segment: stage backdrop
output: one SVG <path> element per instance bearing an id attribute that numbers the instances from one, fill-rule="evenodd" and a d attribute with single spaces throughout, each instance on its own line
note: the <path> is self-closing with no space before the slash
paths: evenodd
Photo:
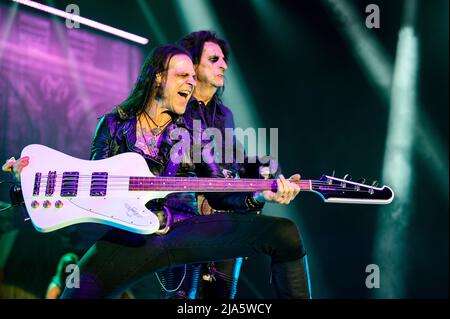
<path id="1" fill-rule="evenodd" d="M 126 42 L 87 30 L 66 28 L 61 19 L 55 20 L 46 15 L 12 10 L 9 6 L 0 6 L 0 159 L 2 163 L 11 156 L 18 158 L 23 147 L 33 143 L 43 144 L 76 157 L 88 159 L 91 141 L 98 117 L 109 111 L 124 99 L 130 91 L 137 76 L 143 55 L 140 48 Z M 0 270 L 4 270 L 4 284 L 9 288 L 4 291 L 3 296 L 8 298 L 10 294 L 25 296 L 29 294 L 42 297 L 49 280 L 55 271 L 58 258 L 68 250 L 82 251 L 84 246 L 77 238 L 80 228 L 43 235 L 36 232 L 29 223 L 15 223 L 18 228 L 4 229 L 7 225 L 15 225 L 9 219 L 17 218 L 21 211 L 13 211 L 1 215 L 0 221 L 4 227 L 0 233 L 0 246 L 3 251 L 8 246 L 9 253 L 4 251 L 0 263 Z M 0 201 L 8 202 L 7 185 L 0 185 Z M 99 228 L 91 228 L 87 226 L 81 230 L 95 237 Z M 1 179 L 9 178 L 8 174 L 1 173 Z M 89 236 L 82 236 L 85 241 L 89 241 Z"/>

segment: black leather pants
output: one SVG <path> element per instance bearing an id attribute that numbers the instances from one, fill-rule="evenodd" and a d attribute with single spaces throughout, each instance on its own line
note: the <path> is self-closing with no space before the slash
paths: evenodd
<path id="1" fill-rule="evenodd" d="M 155 272 L 174 266 L 187 264 L 203 263 L 213 260 L 217 261 L 237 258 L 243 256 L 253 256 L 257 254 L 265 254 L 270 256 L 273 271 L 275 287 L 280 297 L 286 298 L 293 297 L 299 297 L 296 289 L 304 289 L 303 285 L 290 284 L 286 281 L 298 282 L 296 277 L 301 276 L 300 266 L 291 266 L 286 263 L 300 260 L 305 254 L 300 235 L 295 224 L 287 219 L 261 215 L 222 214 L 218 213 L 204 216 L 196 216 L 178 223 L 166 235 L 140 235 L 120 230 L 113 230 L 91 247 L 79 262 L 80 272 L 80 288 L 64 289 L 63 298 L 114 298 L 130 286 Z"/>

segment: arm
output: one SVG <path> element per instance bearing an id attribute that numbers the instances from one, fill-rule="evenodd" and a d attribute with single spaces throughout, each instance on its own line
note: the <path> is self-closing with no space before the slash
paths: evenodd
<path id="1" fill-rule="evenodd" d="M 245 193 L 205 193 L 204 195 L 211 207 L 212 207 L 216 210 L 223 211 L 247 212 L 258 211 L 262 209 L 263 204 L 259 205 L 255 202 L 251 202 L 255 204 L 250 206 L 249 205 L 249 201 L 253 198 L 252 193 L 247 192 Z M 208 177 L 225 178 L 224 173 L 222 169 L 225 168 L 229 169 L 235 172 L 238 170 L 238 163 L 227 163 L 224 165 L 215 163 L 211 156 L 208 164 L 204 161 L 200 164 L 196 165 L 196 172 L 198 176 Z M 224 134 L 226 128 L 234 129 L 235 127 L 233 115 L 231 111 L 226 107 L 222 105 L 222 111 L 224 115 L 221 120 L 216 122 L 216 127 Z M 234 152 L 235 141 L 235 137 L 233 136 L 232 150 L 227 150 L 226 145 L 224 140 L 225 136 L 223 135 L 222 143 L 219 147 L 225 152 L 229 151 Z M 202 149 L 208 141 L 196 141 L 202 144 Z M 204 157 L 200 157 L 204 160 Z"/>
<path id="2" fill-rule="evenodd" d="M 292 200 L 298 192 L 297 186 L 292 184 L 281 176 L 278 181 L 278 190 L 276 194 L 270 191 L 250 193 L 252 192 L 238 193 L 207 193 L 205 196 L 210 206 L 217 210 L 225 211 L 229 210 L 237 212 L 252 212 L 261 211 L 266 201 L 270 201 L 286 204 Z M 251 160 L 244 154 L 244 163 L 233 162 L 232 165 L 241 177 L 248 178 L 277 178 L 281 172 L 277 161 L 268 157 L 262 158 L 257 158 L 254 163 L 250 163 Z M 223 107 L 223 111 L 225 115 L 224 119 L 222 123 L 223 127 L 218 127 L 223 133 L 226 128 L 236 129 L 233 114 L 228 108 Z M 202 176 L 223 178 L 223 174 L 214 174 L 218 169 L 217 163 L 208 164 L 202 163 L 206 173 Z M 234 135 L 233 138 L 232 150 L 227 150 L 226 145 L 224 151 L 230 151 L 235 154 L 237 142 Z"/>
<path id="3" fill-rule="evenodd" d="M 240 178 L 264 178 L 277 179 L 277 192 L 267 191 L 240 194 L 236 196 L 235 200 L 238 200 L 238 196 L 241 196 L 238 202 L 242 202 L 242 197 L 245 195 L 244 199 L 249 211 L 262 209 L 265 202 L 276 202 L 282 204 L 287 204 L 296 197 L 299 191 L 298 186 L 289 181 L 294 181 L 296 182 L 300 180 L 300 174 L 292 175 L 287 181 L 281 173 L 281 169 L 278 161 L 274 158 L 267 156 L 260 158 L 250 158 L 244 153 L 244 163 L 234 163 L 235 168 L 239 171 Z M 225 108 L 225 128 L 229 127 L 235 129 L 235 124 L 233 114 L 228 108 Z M 234 136 L 233 141 L 233 147 L 237 152 L 237 142 Z M 231 198 L 222 198 L 226 204 Z M 236 204 L 234 200 L 229 204 L 233 206 Z"/>
<path id="4" fill-rule="evenodd" d="M 296 184 L 300 181 L 300 174 L 296 174 L 287 179 L 281 174 L 277 179 L 277 191 L 273 192 L 269 190 L 250 193 L 205 193 L 205 196 L 212 207 L 217 210 L 229 210 L 241 213 L 260 211 L 263 207 L 265 202 L 273 202 L 281 204 L 288 204 L 297 196 L 300 191 L 300 187 Z"/>

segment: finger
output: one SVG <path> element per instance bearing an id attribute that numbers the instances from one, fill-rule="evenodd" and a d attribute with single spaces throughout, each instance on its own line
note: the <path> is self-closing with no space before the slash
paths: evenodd
<path id="1" fill-rule="evenodd" d="M 18 173 L 21 173 L 22 171 L 28 164 L 24 165 L 20 165 L 18 168 Z"/>
<path id="2" fill-rule="evenodd" d="M 15 162 L 11 167 L 11 171 L 14 175 L 16 178 L 17 179 L 19 175 L 20 177 L 19 166 L 19 162 Z"/>
<path id="3" fill-rule="evenodd" d="M 285 178 L 283 182 L 284 186 L 284 197 L 285 201 L 283 202 L 289 202 L 293 196 L 294 192 L 294 189 L 290 181 L 286 179 Z"/>
<path id="4" fill-rule="evenodd" d="M 295 175 L 291 176 L 290 180 L 292 180 L 294 189 L 294 198 L 296 197 L 301 190 L 300 187 L 299 183 L 301 179 L 301 175 L 299 174 L 293 174 Z"/>
<path id="5" fill-rule="evenodd" d="M 284 185 L 282 181 L 284 178 L 281 174 L 277 180 L 277 191 L 275 195 L 276 198 L 280 198 L 281 199 L 284 194 Z"/>
<path id="6" fill-rule="evenodd" d="M 264 200 L 271 202 L 269 201 L 274 201 L 274 199 L 275 193 L 271 191 L 263 191 L 263 197 L 266 199 Z"/>
<path id="7" fill-rule="evenodd" d="M 280 193 L 278 194 L 280 199 L 280 204 L 286 204 L 287 201 L 289 201 L 290 197 L 289 183 L 287 181 L 283 176 L 280 180 L 280 181 L 282 185 L 282 189 Z"/>
<path id="8" fill-rule="evenodd" d="M 17 160 L 19 162 L 29 162 L 29 157 L 27 156 L 24 157 Z"/>
<path id="9" fill-rule="evenodd" d="M 291 185 L 293 189 L 293 195 L 291 200 L 292 200 L 299 194 L 300 190 L 301 190 L 299 185 L 297 184 L 291 183 Z"/>
<path id="10" fill-rule="evenodd" d="M 12 167 L 16 161 L 14 157 L 10 157 L 12 158 L 8 159 L 2 167 L 2 170 L 6 172 L 12 172 Z"/>
<path id="11" fill-rule="evenodd" d="M 2 166 L 2 170 L 6 172 L 11 172 L 12 170 L 12 166 L 11 164 L 7 162 L 8 163 L 6 163 Z"/>
<path id="12" fill-rule="evenodd" d="M 290 199 L 291 201 L 294 196 L 295 198 L 296 190 L 300 187 L 297 184 L 288 180 L 288 182 L 290 187 L 290 191 L 291 197 L 290 195 Z"/>
<path id="13" fill-rule="evenodd" d="M 22 159 L 21 158 L 19 165 L 19 170 L 21 170 L 27 166 L 28 166 L 29 162 L 29 158 L 27 157 Z"/>
<path id="14" fill-rule="evenodd" d="M 284 184 L 284 197 L 283 204 L 289 204 L 293 197 L 294 197 L 295 185 L 295 184 L 290 182 L 290 180 L 286 179 L 285 178 L 283 182 Z"/>
<path id="15" fill-rule="evenodd" d="M 16 163 L 14 164 L 17 168 L 19 170 L 23 169 L 25 167 L 29 164 L 29 157 L 23 157 L 16 161 Z"/>
<path id="16" fill-rule="evenodd" d="M 282 204 L 283 199 L 280 197 L 275 196 L 273 200 L 275 202 L 279 204 Z"/>
<path id="17" fill-rule="evenodd" d="M 11 168 L 13 173 L 16 174 L 18 170 L 19 166 L 19 162 L 15 162 L 12 166 Z"/>
<path id="18" fill-rule="evenodd" d="M 284 190 L 282 190 L 279 191 L 281 192 L 277 192 L 276 197 L 276 202 L 280 204 L 284 204 L 287 197 L 287 196 Z M 283 188 L 284 187 L 283 183 L 280 181 L 281 186 L 280 188 L 281 189 L 282 186 Z"/>
<path id="19" fill-rule="evenodd" d="M 291 199 L 291 201 L 294 200 L 299 193 L 301 191 L 298 189 L 296 190 L 295 190 L 293 195 Z"/>

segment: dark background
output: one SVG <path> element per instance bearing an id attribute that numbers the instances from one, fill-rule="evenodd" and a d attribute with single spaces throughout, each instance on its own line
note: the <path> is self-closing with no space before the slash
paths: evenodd
<path id="1" fill-rule="evenodd" d="M 232 49 L 234 59 L 229 63 L 238 65 L 260 118 L 262 127 L 279 129 L 279 159 L 286 175 L 299 171 L 304 178 L 317 178 L 324 173 L 330 174 L 334 169 L 339 177 L 349 172 L 355 177 L 381 178 L 387 129 L 389 102 L 371 82 L 357 63 L 336 22 L 321 1 L 274 1 L 285 19 L 281 21 L 264 21 L 271 27 L 286 31 L 276 38 L 258 18 L 251 1 L 210 1 Z M 302 194 L 292 205 L 295 219 L 303 235 L 309 255 L 314 298 L 370 298 L 372 293 L 365 285 L 365 265 L 378 262 L 372 260 L 379 208 L 375 206 L 343 205 L 326 205 L 314 194 Z M 416 298 L 448 298 L 448 184 L 444 192 L 430 169 L 430 163 L 421 154 L 420 146 L 417 142 L 413 148 L 412 165 L 415 176 L 412 181 L 411 218 L 406 232 L 405 255 L 408 266 L 397 271 L 404 273 L 405 291 L 401 297 Z M 448 159 L 448 0 L 419 1 L 416 30 L 419 38 L 419 86 L 418 95 L 420 111 L 427 116 L 439 142 L 444 146 L 445 163 Z M 81 15 L 151 39 L 147 46 L 135 45 L 146 55 L 151 49 L 160 44 L 134 1 L 55 1 L 54 6 L 63 10 L 70 3 L 79 4 Z M 52 275 L 52 265 L 64 249 L 62 244 L 54 244 L 69 231 L 44 235 L 36 233 L 29 226 L 21 226 L 20 240 L 11 254 L 9 264 L 17 265 L 28 258 L 35 260 L 36 268 L 10 271 L 11 277 L 18 282 L 37 273 Z M 391 63 L 394 62 L 399 31 L 402 23 L 404 1 L 353 1 L 363 18 L 367 4 L 376 3 L 381 9 L 381 28 L 370 30 L 386 50 Z M 265 257 L 251 259 L 244 263 L 237 298 L 274 297 L 273 291 L 268 282 L 269 269 Z M 184 30 L 178 18 L 174 1 L 147 1 L 169 42 L 175 41 L 185 34 L 195 30 Z M 45 284 L 34 277 L 34 284 L 26 283 L 38 296 Z M 19 155 L 20 147 L 15 154 L 0 153 L 0 160 Z M 46 15 L 22 6 L 19 10 L 27 10 L 41 16 Z M 440 178 L 448 180 L 448 165 Z M 6 188 L 2 188 L 2 200 L 7 201 Z M 266 213 L 270 214 L 277 206 L 269 206 Z M 240 106 L 229 105 L 234 110 Z"/>

